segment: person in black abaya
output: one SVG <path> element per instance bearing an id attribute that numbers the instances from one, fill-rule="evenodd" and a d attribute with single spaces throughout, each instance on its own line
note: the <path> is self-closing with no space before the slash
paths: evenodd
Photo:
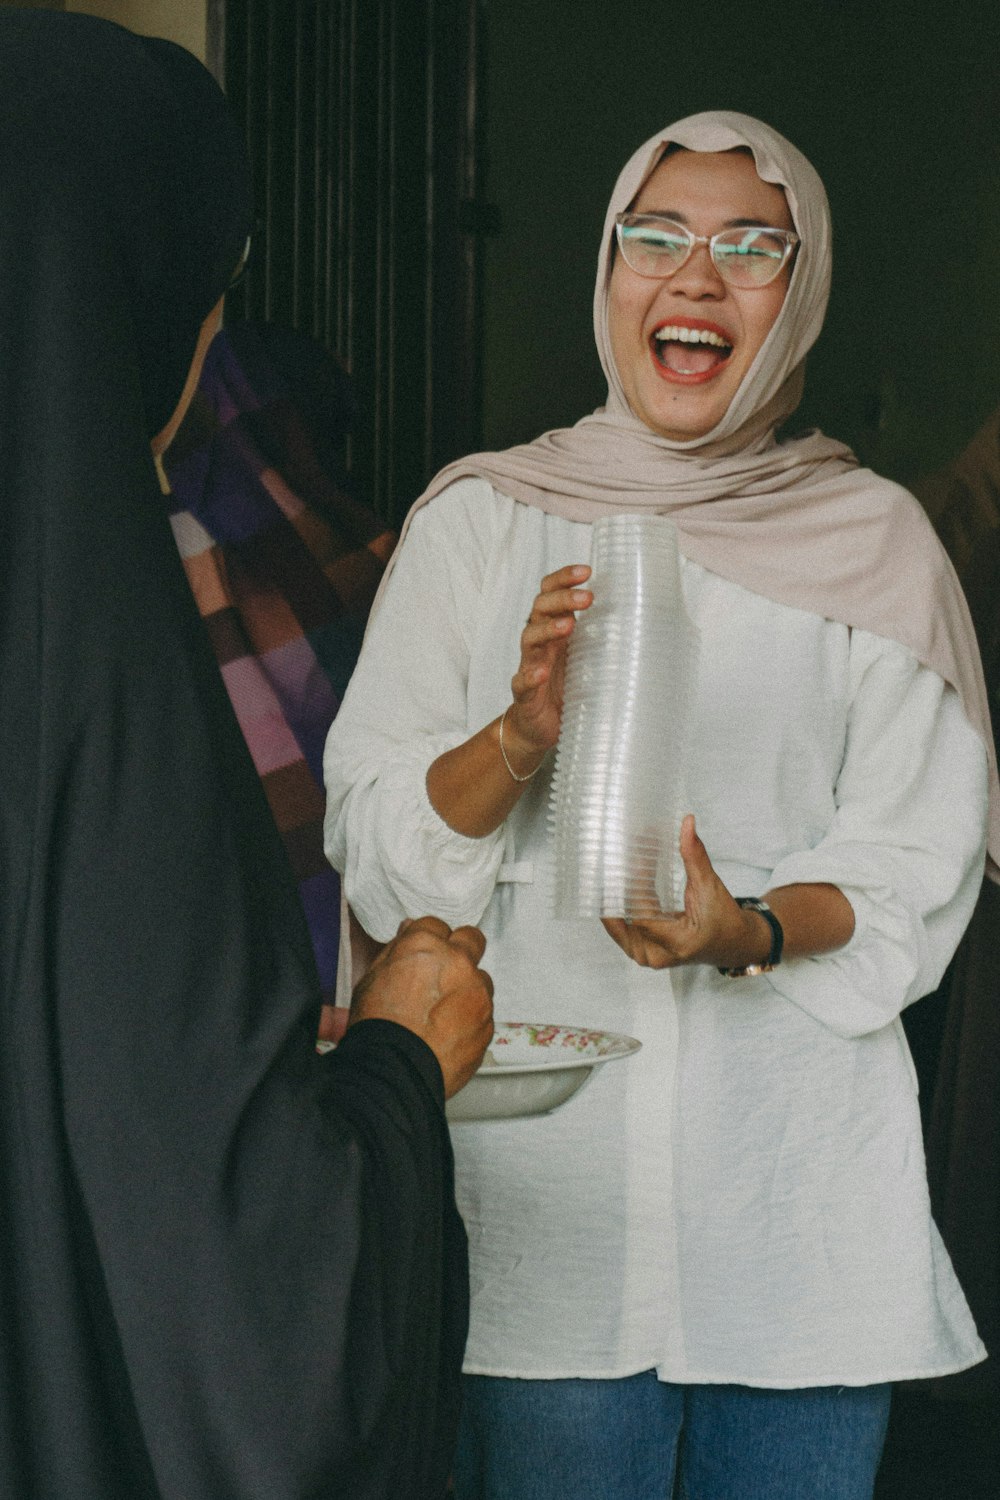
<path id="1" fill-rule="evenodd" d="M 353 1000 L 352 1024 L 335 1054 L 316 1054 L 319 988 L 298 895 L 176 553 L 149 447 L 169 434 L 245 243 L 250 210 L 244 149 L 211 77 L 183 50 L 78 14 L 0 11 L 0 1032 L 0 1495 L 20 1500 L 434 1500 L 445 1492 L 466 1323 L 465 1237 L 454 1207 L 444 1101 L 475 1069 L 491 1033 L 488 979 L 477 970 L 482 937 L 429 919 L 413 924 L 387 949 Z"/>

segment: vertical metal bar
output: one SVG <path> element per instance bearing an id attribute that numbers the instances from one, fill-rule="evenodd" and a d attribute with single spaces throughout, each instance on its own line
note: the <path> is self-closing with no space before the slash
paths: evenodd
<path id="1" fill-rule="evenodd" d="M 481 412 L 482 285 L 483 233 L 479 225 L 474 231 L 465 235 L 462 253 L 464 272 L 462 296 L 462 317 L 459 338 L 462 381 L 471 408 L 463 425 L 462 436 L 473 448 L 480 446 Z M 484 191 L 481 173 L 482 112 L 479 87 L 483 62 L 482 0 L 465 0 L 467 16 L 466 22 L 464 139 L 459 143 L 462 154 L 463 196 L 470 203 L 479 204 Z"/>
<path id="2" fill-rule="evenodd" d="M 425 142 L 424 307 L 424 395 L 423 448 L 421 456 L 422 475 L 429 477 L 434 446 L 435 368 L 434 326 L 436 313 L 434 263 L 436 218 L 435 131 L 435 108 L 437 81 L 436 29 L 437 11 L 436 0 L 427 0 L 425 35 Z"/>
<path id="3" fill-rule="evenodd" d="M 329 109 L 330 93 L 330 81 L 328 72 L 325 68 L 327 27 L 329 20 L 329 7 L 318 0 L 314 0 L 314 38 L 313 51 L 314 63 L 313 132 L 314 146 L 312 168 L 312 191 L 314 206 L 311 250 L 313 287 L 310 310 L 310 330 L 314 337 L 322 339 L 325 323 L 323 303 L 324 278 L 321 273 L 323 261 L 321 240 L 326 208 L 322 193 L 327 147 L 325 110 Z"/>
<path id="4" fill-rule="evenodd" d="M 417 481 L 474 437 L 477 428 L 480 232 L 475 223 L 459 227 L 458 205 L 481 200 L 478 30 L 484 0 L 292 0 L 231 0 L 225 60 L 236 106 L 244 111 L 264 224 L 246 291 L 245 315 L 290 320 L 335 347 L 356 376 L 363 415 L 349 458 L 363 494 L 384 514 L 391 513 Z"/>
<path id="5" fill-rule="evenodd" d="M 335 274 L 330 277 L 329 295 L 333 337 L 337 348 L 350 368 L 353 363 L 350 329 L 346 312 L 350 269 L 346 227 L 350 174 L 349 165 L 351 148 L 349 63 L 351 55 L 350 0 L 339 0 L 336 58 L 331 58 L 331 72 L 334 68 L 337 81 L 336 113 L 331 112 L 330 129 L 336 134 L 331 158 L 336 160 L 336 176 L 330 192 L 330 237 L 335 256 Z"/>
<path id="6" fill-rule="evenodd" d="M 358 184 L 356 161 L 358 145 L 357 132 L 358 19 L 357 14 L 358 0 L 345 0 L 348 22 L 344 30 L 343 76 L 345 89 L 345 106 L 342 120 L 346 147 L 341 176 L 341 205 L 340 226 L 344 256 L 344 271 L 341 288 L 344 343 L 353 366 L 355 356 L 355 320 L 354 316 L 356 272 L 354 236 L 355 212 L 355 195 Z"/>
<path id="7" fill-rule="evenodd" d="M 274 0 L 267 4 L 265 53 L 266 141 L 265 166 L 265 212 L 269 229 L 265 292 L 265 318 L 274 318 L 275 273 L 274 256 L 276 197 L 276 183 L 275 160 L 276 147 L 274 125 L 277 86 L 276 69 L 276 32 L 277 18 Z"/>
<path id="8" fill-rule="evenodd" d="M 466 98 L 464 139 L 462 143 L 463 179 L 464 196 L 471 201 L 476 201 L 478 186 L 478 127 L 479 105 L 478 91 L 479 12 L 481 0 L 467 0 L 467 38 L 465 68 L 466 72 Z"/>
<path id="9" fill-rule="evenodd" d="M 377 57 L 377 91 L 376 234 L 375 267 L 376 274 L 374 308 L 375 364 L 374 415 L 375 447 L 373 457 L 374 490 L 376 498 L 384 504 L 388 495 L 385 477 L 386 420 L 384 389 L 384 376 L 386 361 L 385 327 L 386 323 L 385 271 L 388 216 L 386 211 L 389 194 L 387 188 L 388 83 L 386 62 L 387 18 L 385 0 L 378 0 Z"/>
<path id="10" fill-rule="evenodd" d="M 246 34 L 244 39 L 245 105 L 249 149 L 253 172 L 256 206 L 260 206 L 263 185 L 261 181 L 260 144 L 261 139 L 259 85 L 256 63 L 255 39 L 257 34 L 258 18 L 256 0 L 248 0 Z M 245 303 L 246 314 L 250 317 L 258 315 L 266 286 L 267 234 L 266 218 L 258 234 L 255 261 Z"/>
<path id="11" fill-rule="evenodd" d="M 338 80 L 337 264 L 336 310 L 337 320 L 337 346 L 349 369 L 355 369 L 354 331 L 352 318 L 354 269 L 351 228 L 351 207 L 354 183 L 353 165 L 355 148 L 354 125 L 354 84 L 357 33 L 356 0 L 340 0 Z M 358 438 L 352 433 L 347 444 L 347 462 L 354 469 Z"/>
<path id="12" fill-rule="evenodd" d="M 303 270 L 301 259 L 303 253 L 302 238 L 302 218 L 304 211 L 303 172 L 304 132 L 302 126 L 305 84 L 304 73 L 302 0 L 294 0 L 293 20 L 294 30 L 293 57 L 293 141 L 292 185 L 291 267 L 292 323 L 298 329 L 302 324 Z"/>
<path id="13" fill-rule="evenodd" d="M 312 206 L 312 218 L 309 226 L 308 243 L 303 246 L 309 269 L 309 291 L 306 304 L 307 312 L 306 326 L 313 337 L 318 335 L 317 307 L 319 292 L 319 259 L 316 246 L 317 223 L 320 216 L 320 203 L 317 191 L 320 170 L 319 164 L 323 149 L 320 112 L 325 95 L 324 81 L 320 62 L 324 17 L 315 0 L 309 0 L 311 12 L 309 81 L 311 85 L 302 101 L 303 119 L 309 119 L 312 145 L 311 153 L 303 168 L 304 192 L 308 193 Z"/>
<path id="14" fill-rule="evenodd" d="M 330 0 L 327 19 L 327 47 L 324 72 L 326 96 L 325 105 L 326 152 L 322 191 L 323 213 L 323 259 L 324 337 L 327 343 L 342 353 L 336 321 L 336 278 L 338 249 L 336 243 L 337 196 L 340 188 L 340 163 L 338 157 L 340 134 L 339 115 L 340 103 L 339 65 L 342 0 Z"/>
<path id="15" fill-rule="evenodd" d="M 396 265 L 399 249 L 400 158 L 398 137 L 399 121 L 399 81 L 397 67 L 398 35 L 395 6 L 390 1 L 384 12 L 386 21 L 384 54 L 386 85 L 385 138 L 387 190 L 386 240 L 383 261 L 385 284 L 382 322 L 384 326 L 384 411 L 383 415 L 384 491 L 387 503 L 391 503 L 396 483 L 395 445 L 393 439 L 396 426 L 395 379 L 396 375 L 397 269 Z"/>

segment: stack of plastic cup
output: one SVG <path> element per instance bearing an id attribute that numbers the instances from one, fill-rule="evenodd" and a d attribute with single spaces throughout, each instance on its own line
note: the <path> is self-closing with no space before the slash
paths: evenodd
<path id="1" fill-rule="evenodd" d="M 593 604 L 578 617 L 568 651 L 563 712 L 550 807 L 554 843 L 555 912 L 558 917 L 638 916 L 680 908 L 684 881 L 677 846 L 682 807 L 686 736 L 696 651 L 696 634 L 684 608 L 675 525 L 665 517 L 629 514 L 600 518 L 594 525 L 591 557 Z"/>

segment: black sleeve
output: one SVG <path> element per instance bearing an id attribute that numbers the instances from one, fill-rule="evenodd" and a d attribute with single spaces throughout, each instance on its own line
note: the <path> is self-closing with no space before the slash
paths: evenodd
<path id="1" fill-rule="evenodd" d="M 438 1062 L 419 1038 L 391 1022 L 368 1021 L 353 1027 L 335 1052 L 256 1072 L 252 1048 L 236 1048 L 248 1068 L 236 1090 L 217 1077 L 215 1109 L 185 1111 L 197 1094 L 176 1074 L 168 1089 L 146 1076 L 144 1113 L 137 1099 L 77 1122 L 74 1154 L 81 1199 L 76 1235 L 89 1241 L 88 1315 L 100 1329 L 105 1363 L 119 1392 L 113 1422 L 122 1425 L 124 1394 L 159 1496 L 191 1500 L 443 1500 L 457 1425 L 460 1369 L 468 1319 L 466 1239 L 453 1199 L 452 1160 Z M 134 1474 L 122 1494 L 145 1495 Z M 132 1091 L 126 1082 L 116 1092 L 120 1104 Z"/>

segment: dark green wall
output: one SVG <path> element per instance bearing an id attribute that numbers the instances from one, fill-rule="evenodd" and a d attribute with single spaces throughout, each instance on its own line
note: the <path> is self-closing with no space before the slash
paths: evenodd
<path id="1" fill-rule="evenodd" d="M 813 0 L 704 0 L 698 4 L 648 0 L 487 0 L 487 189 L 500 211 L 501 232 L 487 243 L 485 282 L 484 413 L 486 446 L 502 446 L 580 417 L 605 396 L 590 329 L 593 274 L 604 209 L 617 171 L 637 144 L 674 118 L 705 108 L 734 108 L 760 116 L 780 129 L 808 155 L 823 176 L 832 204 L 835 234 L 834 289 L 826 328 L 812 358 L 798 424 L 817 424 L 854 445 L 866 461 L 906 483 L 953 455 L 1000 398 L 1000 5 L 994 0 L 905 5 Z M 940 251 L 940 269 L 926 271 L 918 251 L 928 243 Z"/>

